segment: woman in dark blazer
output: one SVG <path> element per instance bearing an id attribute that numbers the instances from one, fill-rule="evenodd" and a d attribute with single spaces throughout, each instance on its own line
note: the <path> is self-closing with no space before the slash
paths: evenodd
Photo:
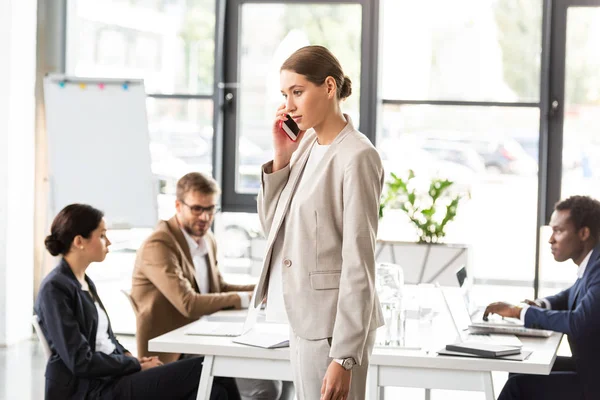
<path id="1" fill-rule="evenodd" d="M 80 399 L 195 399 L 202 367 L 203 358 L 193 358 L 165 365 L 156 357 L 143 357 L 138 360 L 119 343 L 112 331 L 108 317 L 92 281 L 85 273 L 90 263 L 104 261 L 110 242 L 106 236 L 106 230 L 102 212 L 88 205 L 73 204 L 64 208 L 54 219 L 50 234 L 44 242 L 51 255 L 63 255 L 60 263 L 42 282 L 35 306 L 40 325 L 52 352 L 46 367 L 46 398 L 51 400 Z M 217 378 L 212 393 L 211 400 L 240 399 L 232 378 Z"/>

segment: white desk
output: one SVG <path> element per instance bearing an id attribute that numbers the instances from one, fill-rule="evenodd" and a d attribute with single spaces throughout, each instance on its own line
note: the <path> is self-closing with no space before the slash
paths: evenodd
<path id="1" fill-rule="evenodd" d="M 232 338 L 223 337 L 187 335 L 184 333 L 191 324 L 150 340 L 149 345 L 149 350 L 155 352 L 167 352 L 193 354 L 201 354 L 205 356 L 197 397 L 198 400 L 209 400 L 214 376 L 243 378 L 293 381 L 291 370 L 289 348 L 275 349 L 265 349 L 236 344 L 232 342 Z M 200 320 L 192 324 L 202 323 Z"/>
<path id="2" fill-rule="evenodd" d="M 386 386 L 475 391 L 484 391 L 488 400 L 495 399 L 490 371 L 500 371 L 535 374 L 549 374 L 555 359 L 562 335 L 557 333 L 547 339 L 529 338 L 521 338 L 525 350 L 534 350 L 529 359 L 520 362 L 514 361 L 457 357 L 437 356 L 434 352 L 381 348 L 375 348 L 371 359 L 367 395 L 370 400 L 380 400 L 382 388 Z M 209 398 L 214 376 L 281 380 L 292 381 L 292 376 L 288 348 L 271 350 L 252 347 L 232 343 L 231 338 L 185 335 L 188 325 L 153 339 L 149 343 L 149 350 L 157 352 L 168 352 L 194 354 L 204 354 L 205 358 L 197 399 L 202 400 Z M 439 330 L 436 324 L 433 329 Z"/>
<path id="3" fill-rule="evenodd" d="M 476 391 L 485 391 L 486 400 L 495 400 L 491 371 L 498 371 L 534 374 L 549 374 L 554 363 L 562 334 L 556 333 L 548 339 L 532 338 L 520 338 L 524 345 L 523 349 L 534 351 L 526 361 L 516 361 L 476 358 L 437 356 L 434 351 L 429 353 L 394 349 L 376 348 L 372 355 L 369 372 L 368 395 L 371 400 L 382 398 L 380 389 L 386 386 L 394 386 L 433 389 Z"/>

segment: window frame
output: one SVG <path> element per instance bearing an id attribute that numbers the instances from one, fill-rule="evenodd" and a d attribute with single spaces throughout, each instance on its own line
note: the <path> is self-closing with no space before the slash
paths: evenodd
<path id="1" fill-rule="evenodd" d="M 256 212 L 256 193 L 240 193 L 236 191 L 235 185 L 237 172 L 236 163 L 238 134 L 235 130 L 236 122 L 235 110 L 237 95 L 238 55 L 240 47 L 239 33 L 241 5 L 250 3 L 259 4 L 272 4 L 276 3 L 295 4 L 361 4 L 362 10 L 361 74 L 360 124 L 358 128 L 363 133 L 374 143 L 377 129 L 377 124 L 380 108 L 377 99 L 379 55 L 379 13 L 380 0 L 294 0 L 290 1 L 276 0 L 227 0 L 225 24 L 228 28 L 225 33 L 224 76 L 225 80 L 219 82 L 220 104 L 224 104 L 225 95 L 232 94 L 234 103 L 223 106 L 221 116 L 223 123 L 221 132 L 223 148 L 221 181 L 223 211 L 232 212 Z"/>

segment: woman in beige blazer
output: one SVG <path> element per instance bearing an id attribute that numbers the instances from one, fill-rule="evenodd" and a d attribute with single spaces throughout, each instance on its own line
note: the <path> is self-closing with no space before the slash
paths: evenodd
<path id="1" fill-rule="evenodd" d="M 366 374 L 377 328 L 384 324 L 375 288 L 375 244 L 378 220 L 378 210 L 384 175 L 380 156 L 367 137 L 355 129 L 349 116 L 342 113 L 340 103 L 351 94 L 351 81 L 343 72 L 338 61 L 325 47 L 307 46 L 298 50 L 285 61 L 280 72 L 281 89 L 285 102 L 278 108 L 273 126 L 274 159 L 262 167 L 262 185 L 258 198 L 258 212 L 267 240 L 267 252 L 254 303 L 255 307 L 267 297 L 267 319 L 290 323 L 291 358 L 297 395 L 300 400 L 331 399 L 365 399 Z M 293 142 L 280 128 L 280 123 L 287 119 L 286 114 L 290 115 L 301 129 L 298 139 Z"/>

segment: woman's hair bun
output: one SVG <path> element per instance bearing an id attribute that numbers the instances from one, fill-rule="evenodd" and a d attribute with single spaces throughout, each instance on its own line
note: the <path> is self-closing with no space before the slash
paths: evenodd
<path id="1" fill-rule="evenodd" d="M 64 251 L 64 244 L 60 241 L 53 235 L 51 234 L 52 235 L 48 235 L 45 239 L 45 246 L 48 251 L 52 256 L 56 256 L 63 253 Z"/>
<path id="2" fill-rule="evenodd" d="M 349 97 L 351 95 L 352 91 L 352 84 L 351 80 L 348 76 L 344 76 L 344 80 L 340 91 L 340 99 L 344 99 Z"/>

